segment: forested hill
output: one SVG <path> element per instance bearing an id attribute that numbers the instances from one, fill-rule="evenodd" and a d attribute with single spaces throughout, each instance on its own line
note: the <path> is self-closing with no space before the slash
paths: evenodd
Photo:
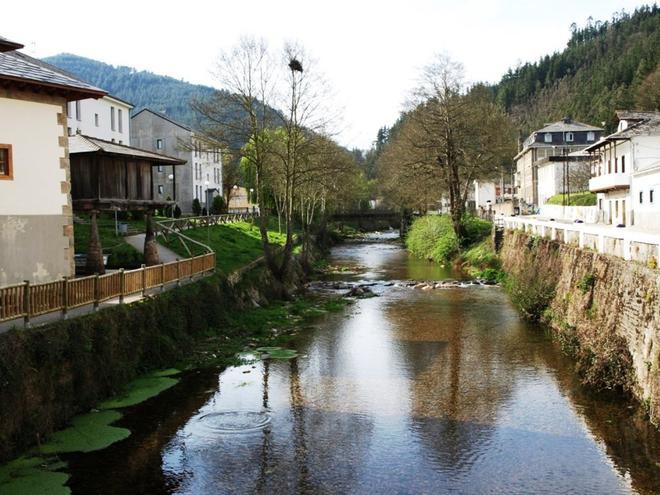
<path id="1" fill-rule="evenodd" d="M 633 14 L 617 13 L 608 21 L 594 21 L 590 18 L 584 27 L 571 26 L 572 36 L 563 52 L 546 56 L 535 63 L 528 63 L 508 72 L 493 88 L 497 99 L 513 116 L 523 133 L 541 127 L 543 123 L 569 116 L 581 121 L 593 124 L 607 123 L 610 131 L 614 126 L 614 110 L 619 109 L 633 109 L 660 110 L 660 8 L 654 6 L 637 9 Z"/>
<path id="2" fill-rule="evenodd" d="M 159 75 L 146 71 L 138 71 L 134 68 L 122 66 L 113 66 L 105 63 L 71 54 L 61 54 L 45 58 L 45 61 L 62 69 L 86 81 L 107 91 L 111 94 L 129 102 L 136 106 L 134 112 L 146 107 L 159 111 L 164 111 L 168 116 L 177 121 L 195 128 L 197 121 L 196 113 L 190 108 L 189 103 L 193 97 L 210 95 L 216 90 L 208 86 L 192 84 L 166 76 Z"/>

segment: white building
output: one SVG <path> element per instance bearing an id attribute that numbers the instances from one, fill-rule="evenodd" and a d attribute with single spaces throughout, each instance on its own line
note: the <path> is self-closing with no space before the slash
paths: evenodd
<path id="1" fill-rule="evenodd" d="M 86 99 L 67 103 L 67 129 L 69 136 L 80 134 L 120 144 L 130 145 L 130 112 L 133 107 L 131 104 L 113 96 L 108 95 L 100 99 Z"/>
<path id="2" fill-rule="evenodd" d="M 597 202 L 602 222 L 615 225 L 633 226 L 651 230 L 660 229 L 660 150 L 660 112 L 634 112 L 618 111 L 617 115 L 619 122 L 618 131 L 586 149 L 595 157 L 592 163 L 592 177 L 589 182 L 590 191 L 597 193 Z"/>
<path id="3" fill-rule="evenodd" d="M 28 280 L 32 282 L 47 282 L 74 274 L 73 222 L 68 141 L 66 131 L 66 102 L 89 98 L 100 98 L 106 93 L 51 66 L 17 51 L 22 45 L 0 38 L 0 114 L 0 211 L 0 286 L 18 283 Z"/>

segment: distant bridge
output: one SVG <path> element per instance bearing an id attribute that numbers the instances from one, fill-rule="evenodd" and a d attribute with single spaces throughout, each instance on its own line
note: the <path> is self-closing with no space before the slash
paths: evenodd
<path id="1" fill-rule="evenodd" d="M 357 210 L 334 213 L 330 218 L 331 221 L 342 223 L 348 223 L 356 225 L 359 229 L 374 230 L 381 230 L 389 227 L 406 230 L 410 222 L 410 217 L 402 218 L 401 211 L 391 210 Z"/>

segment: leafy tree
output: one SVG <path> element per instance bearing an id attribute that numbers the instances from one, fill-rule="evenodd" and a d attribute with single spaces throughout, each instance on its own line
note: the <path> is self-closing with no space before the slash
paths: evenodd
<path id="1" fill-rule="evenodd" d="M 194 198 L 192 204 L 192 208 L 194 216 L 200 216 L 202 209 L 201 204 L 198 198 Z"/>

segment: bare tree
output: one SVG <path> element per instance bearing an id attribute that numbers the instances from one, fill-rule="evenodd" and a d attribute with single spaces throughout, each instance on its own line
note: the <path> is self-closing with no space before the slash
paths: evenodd
<path id="1" fill-rule="evenodd" d="M 440 176 L 448 195 L 450 212 L 455 233 L 461 242 L 467 237 L 463 221 L 466 210 L 466 203 L 469 189 L 475 179 L 491 178 L 498 173 L 500 164 L 512 156 L 515 144 L 513 128 L 503 110 L 497 106 L 484 87 L 476 87 L 471 90 L 464 83 L 462 66 L 445 56 L 438 56 L 434 63 L 424 69 L 420 85 L 414 94 L 415 107 L 408 116 L 412 122 L 412 135 L 408 142 L 416 149 L 420 159 L 428 163 L 432 159 L 440 170 Z"/>

